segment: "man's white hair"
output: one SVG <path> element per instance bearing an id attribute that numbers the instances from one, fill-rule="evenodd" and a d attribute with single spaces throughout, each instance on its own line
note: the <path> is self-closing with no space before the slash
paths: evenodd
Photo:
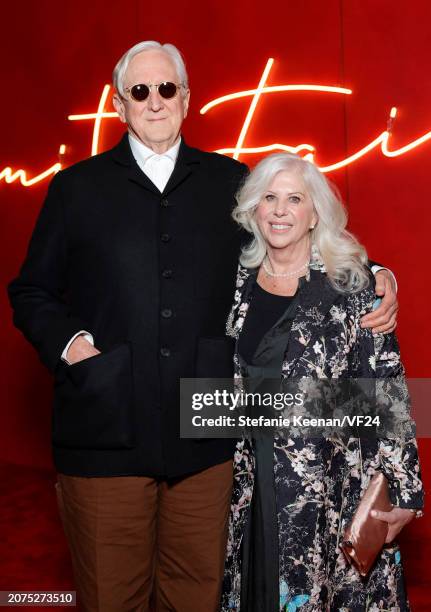
<path id="1" fill-rule="evenodd" d="M 314 164 L 290 153 L 275 153 L 261 160 L 250 174 L 236 196 L 237 204 L 232 214 L 235 221 L 253 235 L 250 243 L 242 248 L 240 263 L 247 268 L 255 268 L 260 266 L 267 253 L 266 242 L 258 226 L 255 216 L 256 210 L 275 176 L 280 172 L 287 172 L 301 176 L 313 203 L 314 209 L 318 217 L 318 222 L 311 231 L 311 242 L 317 246 L 327 270 L 328 279 L 337 290 L 344 292 L 359 291 L 368 285 L 369 278 L 366 266 L 368 260 L 366 250 L 346 228 L 347 222 L 347 213 L 336 190 Z"/>
<path id="2" fill-rule="evenodd" d="M 162 44 L 156 41 L 142 41 L 129 49 L 121 58 L 116 65 L 113 72 L 113 85 L 120 95 L 124 97 L 124 77 L 130 62 L 134 56 L 142 52 L 154 50 L 161 51 L 167 54 L 172 60 L 176 69 L 179 83 L 183 85 L 184 96 L 188 88 L 188 77 L 184 60 L 179 50 L 173 45 L 169 43 Z"/>

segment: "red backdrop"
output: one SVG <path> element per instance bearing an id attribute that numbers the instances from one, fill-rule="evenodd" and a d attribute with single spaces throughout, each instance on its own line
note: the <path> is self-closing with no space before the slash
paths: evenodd
<path id="1" fill-rule="evenodd" d="M 125 50 L 140 40 L 153 39 L 176 44 L 185 55 L 191 83 L 191 111 L 183 129 L 187 143 L 208 150 L 234 146 L 252 99 L 244 98 L 223 104 L 200 116 L 199 108 L 218 96 L 256 87 L 269 57 L 275 60 L 267 85 L 306 83 L 352 88 L 352 95 L 306 92 L 267 94 L 261 98 L 245 141 L 245 147 L 282 143 L 292 145 L 311 143 L 317 148 L 316 160 L 320 167 L 341 160 L 370 143 L 384 130 L 391 106 L 399 107 L 389 147 L 396 150 L 431 130 L 430 34 L 431 8 L 428 0 L 301 0 L 274 0 L 270 3 L 230 2 L 217 0 L 152 3 L 135 0 L 113 5 L 100 0 L 59 3 L 41 0 L 3 5 L 0 25 L 2 50 L 2 141 L 0 167 L 25 168 L 30 179 L 56 162 L 59 144 L 66 143 L 65 166 L 90 155 L 93 120 L 69 121 L 67 115 L 96 112 L 104 84 L 109 83 L 114 64 Z M 378 148 L 347 167 L 329 174 L 340 188 L 348 206 L 351 228 L 367 246 L 370 256 L 394 269 L 400 286 L 399 340 L 409 376 L 424 377 L 431 375 L 428 353 L 431 337 L 428 321 L 430 291 L 425 264 L 429 243 L 429 180 L 431 140 L 396 158 L 385 157 Z M 6 292 L 0 294 L 2 329 L 1 370 L 5 380 L 1 387 L 2 425 L 0 460 L 42 467 L 50 466 L 50 411 L 51 379 L 28 344 L 13 327 Z M 42 181 L 31 187 L 0 181 L 1 212 L 0 243 L 3 247 L 1 271 L 3 286 L 16 275 L 49 181 Z M 426 581 L 425 548 L 431 541 L 431 523 L 427 517 L 409 528 L 406 544 L 417 581 Z M 113 145 L 124 129 L 115 117 L 101 122 L 100 151 Z M 421 440 L 421 456 L 425 481 L 430 482 L 429 441 Z M 242 155 L 241 160 L 252 164 L 258 157 Z M 105 109 L 113 111 L 109 101 Z"/>

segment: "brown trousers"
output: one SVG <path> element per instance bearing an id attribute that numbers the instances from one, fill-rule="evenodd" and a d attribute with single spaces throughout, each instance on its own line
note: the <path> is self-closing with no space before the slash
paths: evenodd
<path id="1" fill-rule="evenodd" d="M 59 474 L 56 487 L 59 509 L 72 557 L 78 600 L 85 612 L 172 612 L 216 612 L 219 607 L 227 533 L 227 524 L 232 486 L 232 460 L 186 477 L 170 481 L 141 477 L 84 478 Z"/>

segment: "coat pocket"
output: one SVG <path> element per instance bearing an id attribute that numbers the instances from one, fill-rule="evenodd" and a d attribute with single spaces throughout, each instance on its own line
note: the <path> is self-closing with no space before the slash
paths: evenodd
<path id="1" fill-rule="evenodd" d="M 133 384 L 131 347 L 128 342 L 115 348 L 71 365 L 65 365 L 60 368 L 56 381 L 54 395 L 53 432 L 53 442 L 55 446 L 82 449 L 117 449 L 133 447 Z"/>

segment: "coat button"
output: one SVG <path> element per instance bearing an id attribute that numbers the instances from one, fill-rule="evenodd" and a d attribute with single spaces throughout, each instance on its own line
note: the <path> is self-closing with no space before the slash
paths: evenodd
<path id="1" fill-rule="evenodd" d="M 162 277 L 166 279 L 168 279 L 172 278 L 172 270 L 168 269 L 164 269 L 162 272 Z"/>
<path id="2" fill-rule="evenodd" d="M 161 200 L 161 204 L 163 207 L 167 207 L 169 206 L 169 202 L 168 199 L 164 198 Z"/>
<path id="3" fill-rule="evenodd" d="M 161 236 L 161 241 L 165 243 L 169 242 L 171 240 L 171 236 L 167 233 L 163 233 Z"/>
<path id="4" fill-rule="evenodd" d="M 160 352 L 161 356 L 167 358 L 171 356 L 171 352 L 169 348 L 167 347 L 162 347 L 160 350 Z"/>
<path id="5" fill-rule="evenodd" d="M 166 319 L 171 318 L 173 314 L 172 310 L 168 308 L 166 308 L 161 311 L 161 316 Z"/>

